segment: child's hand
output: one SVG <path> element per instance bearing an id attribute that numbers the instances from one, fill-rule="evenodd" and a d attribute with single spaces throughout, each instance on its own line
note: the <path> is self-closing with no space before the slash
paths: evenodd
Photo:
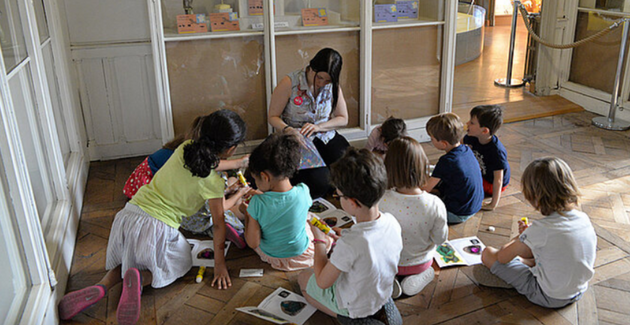
<path id="1" fill-rule="evenodd" d="M 522 234 L 530 225 L 521 220 L 518 221 L 519 234 Z"/>
<path id="2" fill-rule="evenodd" d="M 248 154 L 244 156 L 238 159 L 237 159 L 239 164 L 239 168 L 243 168 L 243 169 L 248 167 L 249 159 L 250 155 Z"/>
<path id="3" fill-rule="evenodd" d="M 495 206 L 490 203 L 486 203 L 488 204 L 483 204 L 481 208 L 481 210 L 488 211 L 492 211 L 497 207 Z"/>
<path id="4" fill-rule="evenodd" d="M 222 289 L 227 289 L 231 286 L 231 282 L 228 271 L 225 265 L 221 265 L 215 265 L 214 270 L 214 277 L 211 285 L 213 288 L 216 282 L 217 285 L 217 289 L 221 290 Z"/>
<path id="5" fill-rule="evenodd" d="M 241 187 L 237 189 L 236 193 L 233 195 L 236 195 L 238 197 L 242 197 L 247 194 L 252 190 L 250 187 L 245 187 L 241 185 Z"/>
<path id="6" fill-rule="evenodd" d="M 325 240 L 326 236 L 319 228 L 313 225 L 309 222 L 308 223 L 311 228 L 314 238 L 315 239 L 321 240 Z"/>
<path id="7" fill-rule="evenodd" d="M 331 231 L 328 235 L 335 241 L 336 241 L 341 237 L 342 229 L 338 227 L 334 227 L 330 228 L 336 233 L 334 235 Z"/>

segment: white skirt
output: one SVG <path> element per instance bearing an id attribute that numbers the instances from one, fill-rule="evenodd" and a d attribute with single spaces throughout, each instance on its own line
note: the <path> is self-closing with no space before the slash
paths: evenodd
<path id="1" fill-rule="evenodd" d="M 140 270 L 149 270 L 152 274 L 152 288 L 158 288 L 165 287 L 186 274 L 192 267 L 191 247 L 183 235 L 177 230 L 154 218 L 135 205 L 127 203 L 123 209 L 117 213 L 110 233 L 107 250 L 106 269 L 110 270 L 120 265 L 122 266 L 121 274 L 125 274 L 127 268 L 136 268 Z"/>

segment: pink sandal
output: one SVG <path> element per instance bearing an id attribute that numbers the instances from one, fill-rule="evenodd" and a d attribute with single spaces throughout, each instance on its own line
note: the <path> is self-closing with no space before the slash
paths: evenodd
<path id="1" fill-rule="evenodd" d="M 226 223 L 226 239 L 232 242 L 240 249 L 242 249 L 246 247 L 246 242 L 230 224 Z"/>
<path id="2" fill-rule="evenodd" d="M 92 285 L 94 286 L 87 287 L 83 289 L 71 292 L 63 296 L 58 306 L 59 316 L 61 320 L 69 320 L 86 309 L 95 304 L 105 296 L 106 292 L 105 286 L 101 285 Z"/>
<path id="3" fill-rule="evenodd" d="M 139 321 L 141 307 L 141 299 L 142 285 L 140 271 L 135 268 L 129 268 L 125 273 L 123 280 L 123 289 L 117 309 L 117 320 L 120 325 L 135 324 Z"/>

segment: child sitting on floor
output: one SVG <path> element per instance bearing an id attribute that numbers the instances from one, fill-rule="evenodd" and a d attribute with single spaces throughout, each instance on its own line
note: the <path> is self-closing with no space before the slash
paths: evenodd
<path id="1" fill-rule="evenodd" d="M 307 220 L 312 200 L 307 186 L 302 183 L 291 185 L 290 179 L 296 171 L 300 162 L 300 142 L 294 134 L 272 134 L 253 151 L 250 157 L 249 170 L 258 188 L 263 194 L 254 195 L 248 205 L 243 203 L 245 214 L 245 238 L 248 245 L 258 253 L 263 261 L 269 263 L 273 268 L 284 271 L 291 271 L 307 268 L 313 266 L 314 246 L 311 240 L 313 236 Z M 327 238 L 326 243 L 327 251 L 332 243 L 332 238 Z"/>
<path id="2" fill-rule="evenodd" d="M 448 233 L 446 210 L 444 203 L 436 196 L 420 189 L 428 179 L 428 160 L 420 144 L 411 137 L 402 137 L 392 141 L 389 145 L 389 152 L 385 159 L 385 163 L 388 179 L 388 189 L 380 202 L 380 211 L 392 213 L 396 218 L 402 227 L 403 249 L 401 255 L 397 274 L 399 278 L 395 280 L 392 298 L 397 298 L 403 293 L 408 296 L 412 296 L 420 292 L 434 277 L 434 271 L 432 267 L 433 255 L 436 245 L 440 245 L 447 239 Z"/>
<path id="3" fill-rule="evenodd" d="M 431 138 L 432 144 L 438 149 L 446 152 L 438 161 L 427 183 L 422 189 L 428 192 L 434 191 L 443 201 L 447 210 L 447 219 L 449 224 L 454 224 L 466 221 L 481 209 L 483 198 L 483 190 L 481 173 L 478 161 L 469 147 L 460 143 L 464 134 L 463 124 L 457 115 L 452 113 L 444 113 L 433 117 L 426 123 L 426 129 Z"/>
<path id="4" fill-rule="evenodd" d="M 522 191 L 525 199 L 545 217 L 534 221 L 529 225 L 519 220 L 519 236 L 515 238 L 498 250 L 489 246 L 482 252 L 482 262 L 494 274 L 512 286 L 534 304 L 550 308 L 560 308 L 578 300 L 587 289 L 588 283 L 594 273 L 593 269 L 596 255 L 597 238 L 589 217 L 583 212 L 576 210 L 578 202 L 579 190 L 571 170 L 563 160 L 553 157 L 538 159 L 529 164 L 522 175 Z"/>
<path id="5" fill-rule="evenodd" d="M 227 110 L 218 110 L 204 119 L 198 135 L 181 144 L 149 185 L 141 187 L 138 192 L 115 217 L 109 237 L 106 260 L 107 274 L 95 285 L 65 294 L 59 303 L 59 317 L 64 320 L 69 319 L 101 300 L 109 290 L 122 279 L 123 285 L 116 315 L 119 324 L 135 324 L 140 318 L 142 286 L 150 285 L 155 288 L 165 287 L 186 274 L 192 267 L 191 246 L 178 230 L 182 216 L 193 214 L 208 200 L 214 218 L 215 236 L 214 245 L 215 259 L 214 276 L 211 285 L 217 284 L 219 289 L 227 289 L 231 283 L 224 256 L 225 225 L 223 217 L 224 182 L 215 170 L 220 160 L 232 156 L 238 144 L 245 140 L 246 124 L 238 114 Z"/>
<path id="6" fill-rule="evenodd" d="M 482 205 L 482 210 L 493 210 L 497 207 L 502 193 L 510 182 L 510 167 L 507 158 L 507 151 L 497 136 L 496 133 L 503 123 L 503 114 L 501 106 L 497 105 L 481 105 L 473 108 L 470 112 L 470 119 L 467 123 L 468 129 L 463 141 L 466 145 L 470 146 L 478 160 L 481 169 L 482 175 L 484 194 L 492 197 L 490 203 Z"/>
<path id="7" fill-rule="evenodd" d="M 383 156 L 388 152 L 388 144 L 393 140 L 406 135 L 406 125 L 403 119 L 395 118 L 391 116 L 383 122 L 381 126 L 374 128 L 371 132 L 367 140 L 366 149 Z"/>
<path id="8" fill-rule="evenodd" d="M 402 248 L 401 228 L 395 217 L 389 213 L 380 211 L 378 203 L 386 190 L 387 182 L 387 175 L 381 159 L 367 149 L 357 150 L 350 147 L 344 156 L 331 167 L 331 179 L 343 209 L 355 217 L 357 223 L 342 233 L 329 259 L 326 255 L 327 236 L 317 228 L 313 227 L 315 250 L 315 263 L 313 268 L 300 273 L 298 281 L 303 294 L 307 301 L 321 311 L 331 316 L 339 318 L 349 317 L 354 319 L 369 317 L 379 313 L 386 304 L 390 305 L 393 284 Z"/>
<path id="9" fill-rule="evenodd" d="M 192 123 L 190 132 L 184 136 L 182 135 L 178 136 L 164 145 L 163 147 L 147 157 L 144 161 L 137 166 L 127 180 L 123 188 L 123 192 L 130 200 L 136 194 L 139 188 L 149 183 L 155 175 L 171 156 L 176 148 L 187 139 L 192 139 L 200 132 L 199 129 L 205 116 L 198 116 Z M 221 160 L 216 170 L 221 171 L 235 169 L 246 168 L 247 166 L 249 155 L 246 155 L 240 158 L 232 160 Z"/>

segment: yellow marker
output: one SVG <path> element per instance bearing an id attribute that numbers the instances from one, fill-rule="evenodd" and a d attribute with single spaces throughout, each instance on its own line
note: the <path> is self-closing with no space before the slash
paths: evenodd
<path id="1" fill-rule="evenodd" d="M 206 267 L 204 266 L 200 266 L 199 270 L 196 277 L 196 283 L 201 283 L 203 279 L 205 273 Z"/>
<path id="2" fill-rule="evenodd" d="M 238 172 L 237 170 L 237 175 L 239 180 L 244 186 L 248 186 L 247 182 L 242 172 L 239 170 Z"/>
<path id="3" fill-rule="evenodd" d="M 520 220 L 526 225 L 530 224 L 529 223 L 528 218 L 526 217 L 522 217 Z"/>
<path id="4" fill-rule="evenodd" d="M 313 216 L 310 221 L 310 223 L 318 228 L 323 232 L 326 234 L 331 234 L 336 235 L 336 232 L 329 227 L 326 223 L 322 222 L 316 217 Z"/>

